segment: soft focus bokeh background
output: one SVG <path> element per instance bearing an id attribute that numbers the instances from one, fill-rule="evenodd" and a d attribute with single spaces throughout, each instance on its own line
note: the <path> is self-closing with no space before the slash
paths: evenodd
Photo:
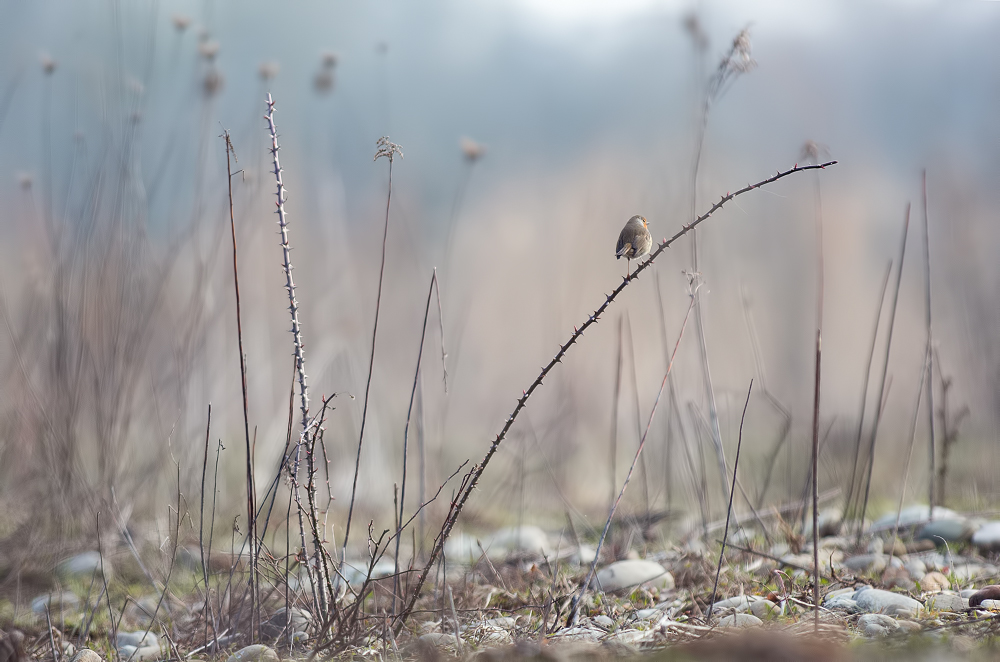
<path id="1" fill-rule="evenodd" d="M 448 382 L 444 391 L 436 315 L 432 312 L 421 372 L 427 495 L 465 459 L 478 460 L 539 368 L 625 274 L 612 252 L 620 227 L 634 213 L 648 217 L 655 240 L 671 235 L 692 216 L 693 172 L 706 83 L 739 31 L 749 27 L 755 68 L 733 80 L 710 107 L 694 205 L 700 214 L 720 195 L 803 161 L 807 140 L 839 166 L 795 176 L 732 202 L 699 231 L 705 334 L 725 448 L 731 462 L 747 384 L 757 379 L 746 422 L 740 482 L 756 497 L 773 467 L 765 502 L 795 500 L 804 490 L 811 435 L 817 199 L 825 222 L 826 279 L 820 488 L 846 490 L 879 291 L 888 261 L 897 259 L 905 206 L 914 203 L 872 492 L 885 503 L 898 497 L 925 347 L 921 171 L 927 170 L 936 373 L 951 378 L 951 416 L 968 406 L 953 453 L 947 505 L 987 509 L 996 501 L 1000 391 L 1000 323 L 997 213 L 1000 197 L 1000 2 L 845 3 L 582 1 L 150 2 L 6 2 L 0 23 L 1 374 L 0 497 L 14 511 L 89 526 L 91 512 L 112 500 L 142 515 L 162 517 L 176 489 L 174 461 L 180 464 L 181 491 L 192 499 L 200 492 L 207 405 L 213 403 L 211 457 L 221 438 L 220 508 L 238 514 L 244 499 L 242 421 L 222 130 L 230 129 L 242 174 L 234 179 L 250 410 L 259 485 L 273 477 L 285 441 L 292 362 L 263 112 L 266 93 L 274 94 L 313 402 L 338 392 L 327 430 L 335 532 L 349 500 L 371 341 L 388 176 L 387 161 L 372 162 L 377 137 L 388 134 L 406 156 L 394 163 L 384 289 L 359 487 L 363 515 L 389 526 L 393 484 L 400 481 L 403 433 L 431 269 L 440 276 Z M 497 522 L 565 520 L 567 511 L 602 522 L 612 487 L 611 426 L 619 327 L 625 335 L 614 476 L 620 485 L 650 411 L 688 302 L 689 243 L 685 238 L 627 291 L 536 394 L 488 471 L 467 515 Z M 656 412 L 642 475 L 626 497 L 627 508 L 696 512 L 702 466 L 712 515 L 724 513 L 694 327 L 688 326 L 675 368 L 677 408 L 667 399 Z M 927 500 L 927 416 L 919 414 L 907 496 Z M 868 426 L 884 352 L 887 299 L 869 389 Z M 788 441 L 771 462 L 782 419 L 760 386 L 792 414 Z M 420 471 L 413 451 L 410 480 Z"/>

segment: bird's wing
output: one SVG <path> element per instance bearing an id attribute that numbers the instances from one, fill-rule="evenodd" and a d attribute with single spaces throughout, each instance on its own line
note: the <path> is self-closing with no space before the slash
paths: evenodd
<path id="1" fill-rule="evenodd" d="M 620 236 L 616 248 L 616 258 L 620 260 L 620 257 L 624 256 L 631 251 L 632 247 L 632 243 L 626 240 L 624 231 Z"/>

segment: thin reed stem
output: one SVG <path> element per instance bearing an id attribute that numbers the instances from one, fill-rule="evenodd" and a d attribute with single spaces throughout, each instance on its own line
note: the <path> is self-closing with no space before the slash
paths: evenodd
<path id="1" fill-rule="evenodd" d="M 408 444 L 408 434 L 420 375 L 421 363 L 429 316 L 431 301 L 437 282 L 437 273 L 435 267 L 429 285 L 415 371 L 404 430 L 402 475 L 399 493 L 398 511 L 396 515 L 395 550 L 394 559 L 393 598 L 393 612 L 395 616 L 397 597 L 399 593 L 399 556 L 401 536 L 401 530 L 400 526 L 403 519 L 405 504 L 405 495 L 407 472 Z"/>
<path id="2" fill-rule="evenodd" d="M 389 175 L 385 216 L 375 314 L 373 325 L 371 351 L 367 378 L 354 475 L 342 551 L 341 562 L 345 559 L 355 502 L 361 455 L 366 421 L 376 348 L 377 333 L 384 273 L 387 237 L 392 188 L 392 169 L 395 154 L 403 155 L 398 146 L 388 141 L 388 137 L 384 136 L 377 141 L 378 149 L 373 161 L 383 156 L 389 159 Z"/>
<path id="3" fill-rule="evenodd" d="M 927 373 L 926 386 L 926 407 L 928 419 L 929 443 L 929 480 L 928 489 L 929 519 L 933 521 L 936 498 L 935 490 L 936 444 L 934 418 L 933 344 L 932 315 L 930 249 L 929 226 L 927 196 L 926 168 L 922 173 L 923 243 L 924 252 L 926 333 L 926 356 L 925 360 Z"/>
<path id="4" fill-rule="evenodd" d="M 881 405 L 885 390 L 895 317 L 898 301 L 904 263 L 910 215 L 910 206 L 908 202 L 905 210 L 904 223 L 897 276 L 891 309 L 886 344 L 885 355 L 879 391 L 879 401 Z M 856 542 L 860 544 L 869 497 L 875 456 L 874 457 L 878 428 L 882 414 L 883 406 L 877 409 L 872 429 L 868 453 L 868 462 L 864 496 L 857 534 Z"/>
<path id="5" fill-rule="evenodd" d="M 816 177 L 816 223 L 817 291 L 814 399 L 812 430 L 812 529 L 814 566 L 813 577 L 813 601 L 814 633 L 819 631 L 819 575 L 818 494 L 819 422 L 820 412 L 821 392 L 822 338 L 824 298 L 824 264 L 823 223 L 820 178 Z"/>
<path id="6" fill-rule="evenodd" d="M 732 510 L 733 495 L 735 490 L 742 438 L 742 433 L 745 416 L 748 406 L 753 384 L 753 379 L 751 378 L 743 411 L 741 417 L 736 454 L 734 461 L 732 484 L 729 491 L 730 497 L 727 509 L 726 522 L 722 539 L 720 553 L 708 611 L 706 615 L 706 623 L 710 620 L 716 597 L 718 584 L 727 541 L 729 527 Z"/>
<path id="7" fill-rule="evenodd" d="M 861 394 L 860 412 L 858 422 L 850 483 L 847 491 L 842 515 L 842 519 L 846 520 L 853 504 L 856 509 L 856 500 L 854 496 L 863 431 L 864 418 L 866 408 L 868 387 L 876 344 L 882 309 L 884 304 L 885 295 L 893 264 L 891 259 L 887 265 L 881 287 L 875 321 L 872 332 L 872 338 L 865 371 Z"/>
<path id="8" fill-rule="evenodd" d="M 232 182 L 231 160 L 236 158 L 229 131 L 225 130 L 223 136 L 227 160 L 227 176 L 229 208 L 233 254 L 233 270 L 236 308 L 236 320 L 241 376 L 242 402 L 246 447 L 246 477 L 248 534 L 251 560 L 249 583 L 251 606 L 251 640 L 255 640 L 255 632 L 259 632 L 259 590 L 256 573 L 256 565 L 257 551 L 256 547 L 255 516 L 256 511 L 252 456 L 248 417 L 248 395 L 246 357 L 243 347 L 240 292 L 239 288 L 237 242 L 235 228 Z"/>

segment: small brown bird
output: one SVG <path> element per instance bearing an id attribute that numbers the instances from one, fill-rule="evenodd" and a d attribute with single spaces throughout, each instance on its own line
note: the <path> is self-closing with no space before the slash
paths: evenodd
<path id="1" fill-rule="evenodd" d="M 649 253 L 652 246 L 652 238 L 648 228 L 646 218 L 636 215 L 629 219 L 620 234 L 616 248 L 616 259 L 627 257 L 627 279 L 629 276 L 631 259 L 637 259 Z"/>

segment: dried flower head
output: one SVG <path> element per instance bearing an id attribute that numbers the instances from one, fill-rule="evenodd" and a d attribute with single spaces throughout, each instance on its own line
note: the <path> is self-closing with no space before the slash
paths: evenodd
<path id="1" fill-rule="evenodd" d="M 198 44 L 198 53 L 206 60 L 211 61 L 216 57 L 219 51 L 219 43 L 213 40 L 205 39 Z"/>
<path id="2" fill-rule="evenodd" d="M 206 73 L 202 83 L 204 93 L 210 98 L 220 91 L 224 84 L 224 77 L 217 67 L 211 66 Z"/>
<path id="3" fill-rule="evenodd" d="M 43 52 L 40 57 L 40 61 L 43 71 L 47 75 L 51 75 L 57 67 L 57 61 L 48 54 Z"/>
<path id="4" fill-rule="evenodd" d="M 26 172 L 21 172 L 17 174 L 17 178 L 18 184 L 21 189 L 26 191 L 31 189 L 33 184 L 33 174 Z"/>
<path id="5" fill-rule="evenodd" d="M 800 157 L 804 161 L 814 163 L 819 163 L 820 157 L 823 156 L 829 156 L 829 149 L 824 145 L 808 139 L 804 144 L 801 150 Z"/>
<path id="6" fill-rule="evenodd" d="M 334 68 L 338 64 L 338 59 L 335 53 L 327 51 L 329 52 L 324 52 L 321 56 L 321 64 L 323 68 L 330 69 Z"/>
<path id="7" fill-rule="evenodd" d="M 259 77 L 264 81 L 270 80 L 277 76 L 280 70 L 279 66 L 276 62 L 270 61 L 264 61 L 259 65 L 258 72 Z"/>
<path id="8" fill-rule="evenodd" d="M 723 57 L 707 85 L 705 102 L 707 107 L 722 96 L 728 88 L 741 74 L 751 72 L 756 66 L 756 61 L 752 58 L 749 28 L 745 28 L 735 37 L 729 50 Z"/>
<path id="9" fill-rule="evenodd" d="M 392 164 L 394 158 L 394 154 L 398 154 L 403 159 L 403 154 L 399 145 L 391 142 L 388 136 L 383 136 L 377 140 L 377 151 L 374 157 L 373 161 L 386 156 Z"/>
<path id="10" fill-rule="evenodd" d="M 191 24 L 191 18 L 183 14 L 174 14 L 171 19 L 174 27 L 180 33 L 184 32 Z"/>
<path id="11" fill-rule="evenodd" d="M 683 26 L 685 30 L 691 38 L 697 50 L 704 51 L 707 49 L 709 42 L 708 38 L 702 27 L 699 17 L 694 11 L 685 15 L 683 22 Z"/>
<path id="12" fill-rule="evenodd" d="M 749 28 L 744 28 L 734 39 L 728 59 L 728 66 L 732 69 L 737 72 L 743 73 L 751 71 L 756 67 L 756 62 L 752 56 L 752 50 L 750 38 Z"/>
<path id="13" fill-rule="evenodd" d="M 487 146 L 477 142 L 467 137 L 462 137 L 460 140 L 460 148 L 465 159 L 471 162 L 474 162 L 481 158 L 486 154 Z"/>
<path id="14" fill-rule="evenodd" d="M 325 95 L 332 91 L 334 84 L 334 77 L 332 71 L 328 69 L 321 69 L 315 76 L 313 82 L 314 89 L 317 93 Z"/>

